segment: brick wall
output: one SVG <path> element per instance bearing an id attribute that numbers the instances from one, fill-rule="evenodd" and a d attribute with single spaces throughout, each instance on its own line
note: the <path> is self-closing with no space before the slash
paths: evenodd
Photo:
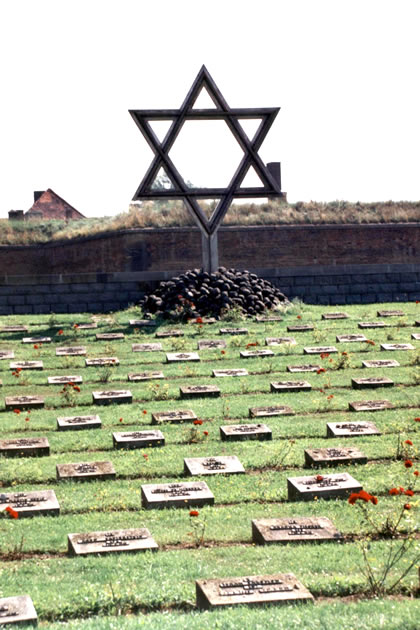
<path id="1" fill-rule="evenodd" d="M 336 304 L 420 300 L 420 224 L 395 224 L 391 225 L 359 225 L 224 227 L 219 232 L 219 263 L 228 267 L 247 268 L 270 280 L 291 298 L 298 297 L 309 303 Z M 159 282 L 187 269 L 201 266 L 201 235 L 197 229 L 171 228 L 136 230 L 38 246 L 0 247 L 0 314 L 78 312 L 82 311 L 103 312 L 116 310 L 137 302 L 141 294 Z"/>

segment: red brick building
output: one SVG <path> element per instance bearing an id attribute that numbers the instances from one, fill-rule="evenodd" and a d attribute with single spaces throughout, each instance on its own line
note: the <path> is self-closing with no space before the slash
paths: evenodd
<path id="1" fill-rule="evenodd" d="M 24 219 L 51 219 L 74 220 L 86 218 L 82 214 L 49 188 L 45 191 L 34 191 L 34 202 L 30 209 L 24 214 Z"/>

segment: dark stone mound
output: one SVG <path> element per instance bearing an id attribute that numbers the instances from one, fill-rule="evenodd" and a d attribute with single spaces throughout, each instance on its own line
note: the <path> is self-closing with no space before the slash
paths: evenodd
<path id="1" fill-rule="evenodd" d="M 252 316 L 270 309 L 281 303 L 288 303 L 287 297 L 269 282 L 246 270 L 242 271 L 220 267 L 216 272 L 210 273 L 197 269 L 188 271 L 168 281 L 160 283 L 158 288 L 144 297 L 140 304 L 145 314 L 157 314 L 167 318 L 187 319 L 192 317 L 203 316 L 219 317 L 231 308 L 238 308 L 246 315 Z"/>

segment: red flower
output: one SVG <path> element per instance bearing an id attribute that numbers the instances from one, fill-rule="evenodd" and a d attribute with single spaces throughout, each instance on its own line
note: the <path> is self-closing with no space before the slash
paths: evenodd
<path id="1" fill-rule="evenodd" d="M 73 386 L 74 391 L 79 392 L 81 391 L 80 387 L 76 385 Z"/>
<path id="2" fill-rule="evenodd" d="M 149 454 L 143 454 L 143 457 L 147 460 L 149 456 L 147 455 Z"/>
<path id="3" fill-rule="evenodd" d="M 413 445 L 413 442 L 411 440 L 407 439 L 404 443 L 411 446 Z"/>
<path id="4" fill-rule="evenodd" d="M 12 411 L 16 414 L 20 414 L 21 413 L 20 409 L 15 409 Z"/>
<path id="5" fill-rule="evenodd" d="M 6 512 L 13 518 L 17 519 L 19 516 L 18 512 L 11 507 L 9 506 L 8 505 L 5 509 Z"/>
<path id="6" fill-rule="evenodd" d="M 143 412 L 143 414 L 147 414 L 147 410 L 143 410 L 142 414 Z"/>
<path id="7" fill-rule="evenodd" d="M 406 460 L 404 463 L 405 467 L 407 468 L 411 468 L 413 466 L 413 462 L 410 460 Z"/>
<path id="8" fill-rule="evenodd" d="M 63 330 L 60 329 L 57 334 L 59 335 L 63 335 L 63 333 L 64 335 Z"/>
<path id="9" fill-rule="evenodd" d="M 391 488 L 389 491 L 389 495 L 398 495 L 400 494 L 400 490 L 396 488 Z"/>
<path id="10" fill-rule="evenodd" d="M 297 319 L 301 319 L 301 315 L 299 315 L 298 314 Z"/>
<path id="11" fill-rule="evenodd" d="M 420 422 L 420 417 L 416 417 L 418 418 L 414 418 L 415 423 L 416 422 Z"/>
<path id="12" fill-rule="evenodd" d="M 344 352 L 341 352 L 342 356 L 348 356 L 348 353 L 346 351 L 342 351 Z"/>
<path id="13" fill-rule="evenodd" d="M 405 504 L 404 505 L 404 509 L 406 510 L 410 510 L 412 506 L 410 505 L 412 504 L 407 504 L 409 503 Z"/>
<path id="14" fill-rule="evenodd" d="M 328 400 L 333 398 L 335 396 L 331 394 L 331 395 L 328 396 L 327 399 Z"/>
<path id="15" fill-rule="evenodd" d="M 372 496 L 370 500 L 371 500 L 372 504 L 377 505 L 378 501 L 378 500 L 376 496 Z"/>
<path id="16" fill-rule="evenodd" d="M 206 430 L 202 432 L 205 434 L 203 435 L 208 436 L 209 434 L 210 433 Z"/>
<path id="17" fill-rule="evenodd" d="M 225 354 L 225 350 L 221 350 L 221 354 L 225 355 L 223 354 Z M 419 418 L 419 420 L 420 420 L 420 419 Z"/>
<path id="18" fill-rule="evenodd" d="M 329 357 L 329 353 L 321 353 L 320 356 L 321 359 L 324 359 Z"/>
<path id="19" fill-rule="evenodd" d="M 371 502 L 375 505 L 377 505 L 378 501 L 377 497 L 371 495 L 362 489 L 359 493 L 352 493 L 349 498 L 348 501 L 351 505 L 355 504 L 358 499 L 362 500 L 366 502 Z"/>
<path id="20" fill-rule="evenodd" d="M 418 470 L 415 470 L 413 474 L 416 476 L 420 476 L 418 475 L 420 474 Z"/>
<path id="21" fill-rule="evenodd" d="M 323 368 L 321 368 L 317 370 L 317 374 L 324 373 L 327 371 Z"/>
<path id="22" fill-rule="evenodd" d="M 321 391 L 319 392 L 324 394 L 326 392 L 322 389 L 318 390 Z"/>
<path id="23" fill-rule="evenodd" d="M 123 418 L 120 418 L 119 421 L 120 423 L 123 422 Z"/>
<path id="24" fill-rule="evenodd" d="M 75 329 L 79 328 L 79 325 L 78 324 L 74 324 L 73 328 Z"/>
<path id="25" fill-rule="evenodd" d="M 372 346 L 376 345 L 374 341 L 370 340 L 366 340 L 365 343 L 370 345 L 374 345 Z"/>
<path id="26" fill-rule="evenodd" d="M 321 481 L 325 478 L 321 475 L 317 475 L 316 477 L 316 481 L 320 482 Z"/>
<path id="27" fill-rule="evenodd" d="M 193 424 L 196 425 L 201 425 L 203 424 L 203 420 L 197 419 L 193 421 Z"/>
<path id="28" fill-rule="evenodd" d="M 35 343 L 33 347 L 35 348 L 33 349 L 37 349 L 40 347 L 36 344 Z"/>
<path id="29" fill-rule="evenodd" d="M 25 422 L 29 422 L 30 418 L 28 417 L 26 417 L 25 420 Z"/>
<path id="30" fill-rule="evenodd" d="M 203 322 L 203 321 L 202 317 L 197 317 L 195 321 L 198 324 L 202 324 Z"/>
<path id="31" fill-rule="evenodd" d="M 410 489 L 408 489 L 403 493 L 406 495 L 412 497 L 410 496 L 414 496 L 414 491 Z"/>
<path id="32" fill-rule="evenodd" d="M 191 517 L 198 517 L 199 515 L 199 511 L 195 510 L 190 510 L 189 515 Z"/>

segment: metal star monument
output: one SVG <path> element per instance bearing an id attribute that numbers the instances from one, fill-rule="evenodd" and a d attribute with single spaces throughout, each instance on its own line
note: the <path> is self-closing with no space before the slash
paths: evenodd
<path id="1" fill-rule="evenodd" d="M 280 108 L 230 108 L 205 66 L 203 64 L 180 109 L 148 110 L 128 110 L 152 150 L 155 156 L 132 200 L 171 199 L 181 199 L 202 231 L 203 240 L 203 267 L 209 271 L 214 271 L 218 265 L 217 242 L 217 231 L 234 198 L 282 197 L 280 182 L 272 175 L 259 156 L 258 152 Z M 169 153 L 186 120 L 224 120 L 244 154 L 227 188 L 196 188 L 188 186 L 170 158 Z M 193 106 L 204 87 L 216 107 L 208 109 L 197 109 Z M 161 142 L 149 124 L 154 121 L 171 121 L 171 126 Z M 208 220 L 197 200 L 216 198 L 220 201 Z M 252 139 L 245 133 L 240 121 L 246 119 L 260 119 L 261 121 Z M 261 187 L 245 187 L 241 184 L 252 166 L 262 183 Z M 170 189 L 157 189 L 152 187 L 161 168 L 165 172 L 172 185 Z"/>

